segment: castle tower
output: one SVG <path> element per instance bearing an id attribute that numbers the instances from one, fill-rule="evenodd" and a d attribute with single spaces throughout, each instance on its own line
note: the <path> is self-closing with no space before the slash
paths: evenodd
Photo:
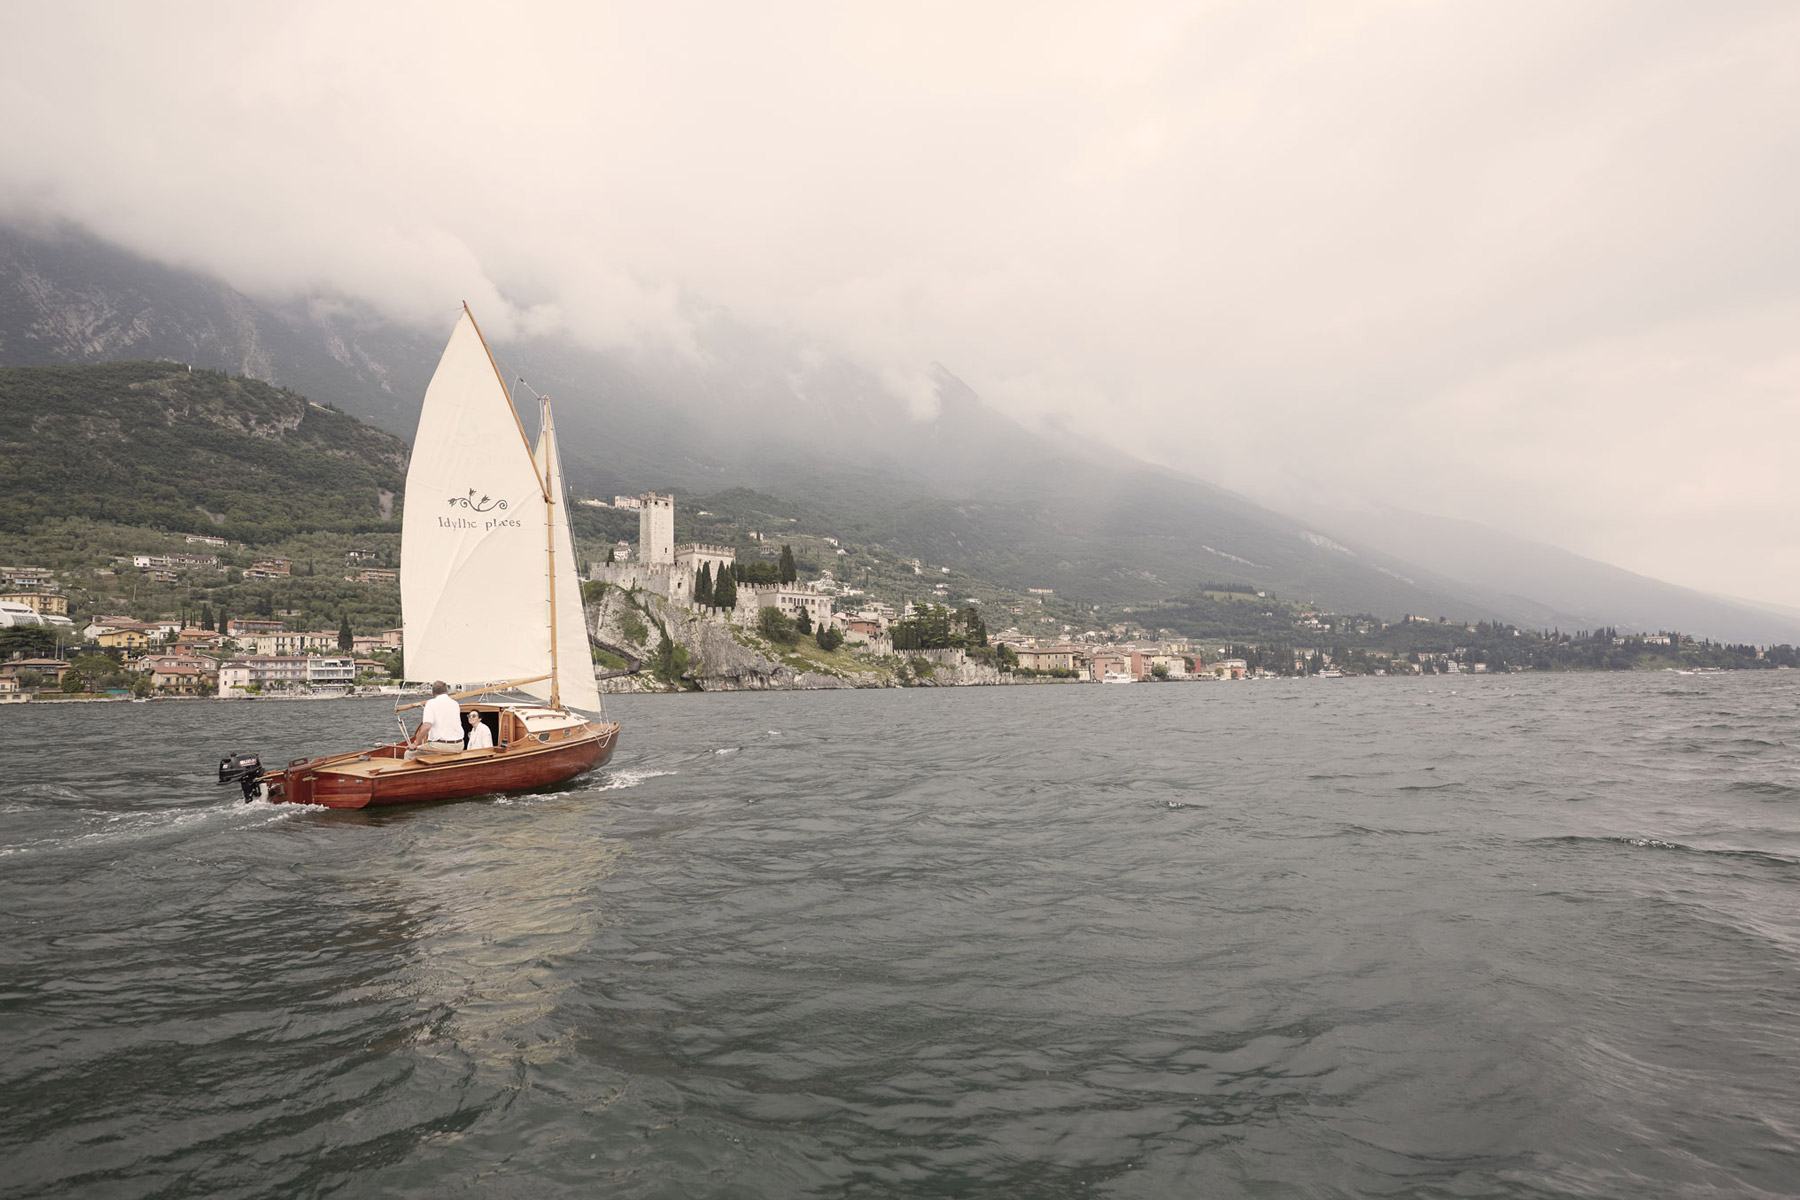
<path id="1" fill-rule="evenodd" d="M 639 560 L 644 566 L 673 565 L 675 560 L 673 534 L 673 495 L 664 495 L 651 492 L 641 496 L 639 531 Z"/>

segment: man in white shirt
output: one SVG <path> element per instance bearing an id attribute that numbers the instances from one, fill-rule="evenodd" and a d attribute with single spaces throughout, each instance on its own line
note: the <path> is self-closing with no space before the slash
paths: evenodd
<path id="1" fill-rule="evenodd" d="M 460 752 L 463 748 L 463 735 L 460 706 L 448 693 L 448 685 L 440 680 L 432 684 L 432 697 L 424 706 L 421 724 L 414 736 L 415 748 L 407 751 L 407 757 L 412 758 L 425 751 L 440 753 Z"/>
<path id="2" fill-rule="evenodd" d="M 478 711 L 471 711 L 467 716 L 469 729 L 466 748 L 470 750 L 489 748 L 493 746 L 492 733 Z"/>

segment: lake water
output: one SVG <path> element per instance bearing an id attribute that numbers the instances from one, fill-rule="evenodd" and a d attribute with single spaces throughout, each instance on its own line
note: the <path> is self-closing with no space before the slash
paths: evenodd
<path id="1" fill-rule="evenodd" d="M 617 697 L 622 746 L 610 768 L 547 794 L 363 814 L 242 804 L 212 781 L 220 753 L 256 749 L 270 762 L 381 739 L 395 728 L 385 701 L 29 705 L 0 711 L 0 1193 L 9 1196 L 1746 1196 L 1800 1191 L 1800 671 L 1710 676 L 1633 675 Z"/>

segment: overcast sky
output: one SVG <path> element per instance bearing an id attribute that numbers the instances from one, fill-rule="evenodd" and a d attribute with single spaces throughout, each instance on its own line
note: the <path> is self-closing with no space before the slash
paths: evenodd
<path id="1" fill-rule="evenodd" d="M 1800 4 L 1710 2 L 1194 4 L 414 4 L 37 4 L 0 0 L 0 211 L 62 215 L 153 256 L 215 272 L 253 293 L 339 290 L 433 327 L 465 297 L 495 332 L 564 331 L 599 345 L 684 344 L 684 310 L 699 302 L 848 353 L 896 383 L 939 360 L 1013 416 L 1061 423 L 1287 508 L 1380 502 L 1470 519 L 1708 590 L 1800 605 L 1800 109 Z"/>

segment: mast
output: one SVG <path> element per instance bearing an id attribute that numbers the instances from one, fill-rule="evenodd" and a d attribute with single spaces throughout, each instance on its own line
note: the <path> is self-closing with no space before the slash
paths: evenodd
<path id="1" fill-rule="evenodd" d="M 552 464 L 558 457 L 554 442 L 552 420 L 548 397 L 541 397 L 541 415 L 540 438 L 546 448 L 542 467 L 543 493 L 546 509 L 547 566 L 549 589 L 551 707 L 560 709 L 557 632 L 555 534 L 558 515 L 555 510 L 555 493 L 561 489 L 561 479 L 551 482 Z"/>

